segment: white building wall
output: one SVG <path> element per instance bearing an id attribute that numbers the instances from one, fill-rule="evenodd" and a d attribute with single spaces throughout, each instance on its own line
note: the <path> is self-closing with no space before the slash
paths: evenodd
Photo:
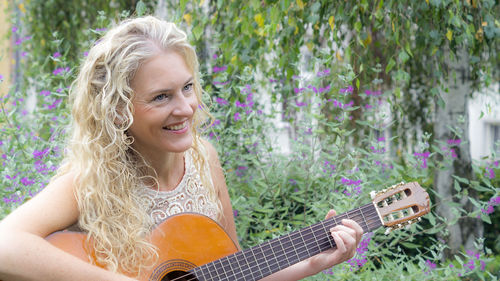
<path id="1" fill-rule="evenodd" d="M 469 102 L 469 132 L 470 136 L 471 155 L 474 160 L 479 160 L 483 157 L 487 157 L 491 155 L 495 146 L 494 143 L 500 141 L 500 94 L 499 83 L 485 90 L 484 93 L 475 93 L 474 97 Z M 497 145 L 497 158 L 500 158 L 500 151 Z"/>

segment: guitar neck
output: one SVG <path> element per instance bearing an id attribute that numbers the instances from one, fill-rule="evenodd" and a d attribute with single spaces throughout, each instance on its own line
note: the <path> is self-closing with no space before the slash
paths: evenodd
<path id="1" fill-rule="evenodd" d="M 331 236 L 329 229 L 341 223 L 341 219 L 351 219 L 357 222 L 363 229 L 365 233 L 381 226 L 383 226 L 373 202 L 361 207 L 290 233 L 215 261 L 193 269 L 191 272 L 199 280 L 258 280 L 324 251 L 336 247 L 335 242 Z"/>

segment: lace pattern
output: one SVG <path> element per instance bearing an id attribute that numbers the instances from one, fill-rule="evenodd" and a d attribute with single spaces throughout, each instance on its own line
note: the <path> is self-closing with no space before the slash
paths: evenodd
<path id="1" fill-rule="evenodd" d="M 185 172 L 183 178 L 176 188 L 170 191 L 159 191 L 146 187 L 140 187 L 141 198 L 146 205 L 149 214 L 154 223 L 155 227 L 170 216 L 180 213 L 189 212 L 199 213 L 207 216 L 215 220 L 217 219 L 217 207 L 216 203 L 209 200 L 207 189 L 203 186 L 198 172 L 193 162 L 190 149 L 184 155 Z"/>

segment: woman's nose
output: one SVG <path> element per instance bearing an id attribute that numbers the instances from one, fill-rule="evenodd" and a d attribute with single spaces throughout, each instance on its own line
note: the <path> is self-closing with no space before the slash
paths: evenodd
<path id="1" fill-rule="evenodd" d="M 193 107 L 196 108 L 196 98 L 193 93 L 189 96 L 186 96 L 182 93 L 177 96 L 176 101 L 174 105 L 174 109 L 172 113 L 173 115 L 184 116 L 188 116 L 193 115 L 194 111 Z"/>

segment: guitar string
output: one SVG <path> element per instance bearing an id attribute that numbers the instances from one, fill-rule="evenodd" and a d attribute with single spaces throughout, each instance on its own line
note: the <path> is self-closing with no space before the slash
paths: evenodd
<path id="1" fill-rule="evenodd" d="M 255 278 L 254 274 L 251 271 L 250 274 L 244 273 L 250 270 L 259 264 L 251 265 L 247 265 L 250 267 L 243 270 L 239 266 L 240 271 L 236 273 L 234 272 L 220 272 L 220 269 L 214 268 L 214 270 L 208 269 L 208 266 L 202 266 L 198 268 L 204 267 L 208 270 L 211 277 L 204 280 L 234 280 L 228 278 L 233 277 L 239 273 L 241 273 L 241 275 L 246 281 L 248 277 L 254 280 L 259 279 L 265 276 L 267 276 L 273 273 L 271 268 L 280 268 L 280 263 L 278 262 L 278 258 L 286 255 L 285 254 L 276 257 L 276 262 L 272 262 L 268 265 L 270 269 L 270 273 L 262 274 L 258 275 L 258 278 Z M 179 280 L 193 274 L 187 273 L 186 274 L 177 278 L 170 280 L 172 281 Z M 305 249 L 306 250 L 299 253 L 303 254 L 307 252 L 309 253 L 309 250 Z M 197 277 L 192 277 L 194 278 L 188 279 L 188 281 L 197 279 Z M 219 260 L 226 259 L 223 258 Z M 242 252 L 237 252 L 240 253 Z"/>
<path id="2" fill-rule="evenodd" d="M 241 270 L 242 269 L 239 265 L 237 269 L 241 269 L 238 271 L 240 273 L 249 270 L 257 265 L 261 264 L 260 260 L 254 257 L 257 263 L 255 265 L 251 265 L 249 264 L 246 266 L 250 267 L 246 270 Z M 274 267 L 278 267 L 279 268 L 281 266 L 278 260 L 278 257 L 285 256 L 287 255 L 284 251 L 282 255 L 278 255 L 275 257 L 276 263 L 274 263 L 270 264 Z M 224 278 L 227 278 L 231 276 L 231 275 L 235 275 L 235 272 L 225 272 L 225 268 L 223 266 L 224 274 Z M 237 253 L 230 255 L 219 260 L 222 265 L 222 260 L 226 259 L 227 260 L 232 257 L 233 257 L 237 254 L 242 254 L 242 252 L 237 252 Z M 303 254 L 307 252 L 310 255 L 307 245 L 303 245 L 303 246 L 296 249 L 304 249 L 306 250 L 299 253 Z M 216 268 L 214 268 L 216 272 L 215 277 L 219 279 L 220 279 L 222 274 L 219 274 L 219 270 Z M 372 214 L 367 214 L 367 218 L 368 216 L 370 221 L 371 220 L 376 217 L 378 217 L 378 213 L 377 216 L 374 216 L 373 217 L 374 213 Z M 378 226 L 382 225 L 381 224 L 379 220 L 378 223 L 370 223 L 370 227 Z M 347 217 L 347 213 L 336 216 L 335 218 L 339 218 L 340 219 L 343 217 Z M 306 230 L 307 228 L 311 228 L 315 226 L 318 226 L 322 223 L 318 223 L 305 228 L 302 230 Z M 313 239 L 307 239 L 306 244 L 312 241 L 318 240 L 313 237 L 311 238 Z M 208 267 L 209 264 L 200 266 L 199 268 L 204 267 L 208 270 L 211 271 Z M 190 274 L 186 274 L 186 275 L 180 277 L 172 280 L 172 281 L 177 280 L 180 278 L 184 278 Z M 249 277 L 250 275 L 242 273 L 243 277 Z M 261 247 L 262 245 L 267 243 L 267 242 L 253 248 Z M 278 239 L 274 239 L 273 242 L 278 242 Z M 265 256 L 262 256 L 263 260 L 265 260 Z M 269 263 L 268 265 L 271 270 L 271 267 Z M 367 223 L 364 224 L 368 227 Z M 232 262 L 230 261 L 226 261 L 230 263 Z M 252 276 L 253 276 L 252 272 L 250 272 Z M 333 220 L 329 222 L 334 222 Z M 292 233 L 295 234 L 299 234 L 297 233 Z M 325 237 L 329 237 L 331 236 L 327 236 Z M 262 251 L 261 249 L 262 253 L 265 253 Z M 228 273 L 230 274 L 228 277 Z M 358 217 L 358 215 L 355 216 Z M 351 217 L 354 218 L 354 216 Z M 212 276 L 212 274 L 209 275 Z"/>
<path id="3" fill-rule="evenodd" d="M 224 266 L 223 268 L 221 268 L 225 271 L 221 274 L 218 269 L 214 268 L 216 273 L 214 277 L 218 279 L 215 280 L 221 280 L 221 278 L 228 278 L 237 274 L 238 273 L 232 272 L 226 272 Z M 258 259 L 254 259 L 258 262 L 254 265 L 247 264 L 249 268 L 245 270 L 241 270 L 242 268 L 238 266 L 239 271 L 237 272 L 239 273 L 246 279 L 246 277 L 251 277 L 255 279 L 252 272 L 249 273 L 251 274 L 242 273 L 245 271 L 250 270 L 257 265 L 261 263 Z M 276 262 L 274 263 L 268 264 L 268 265 L 271 270 L 271 264 L 274 268 L 278 268 L 282 266 L 281 265 L 278 260 L 279 257 L 286 256 L 286 254 L 284 251 L 281 255 L 277 255 L 275 258 Z M 311 255 L 306 245 L 302 246 L 297 249 L 304 249 L 306 250 L 299 253 L 303 254 L 307 252 L 308 256 L 307 257 L 311 256 Z M 234 254 L 226 257 L 219 260 L 222 265 L 222 260 L 226 259 L 227 260 L 237 254 L 241 254 L 243 252 L 238 252 Z M 370 227 L 378 226 L 382 226 L 380 222 L 376 223 L 370 223 Z M 190 274 L 186 274 L 186 275 L 178 277 L 178 278 L 172 280 L 172 281 L 177 280 L 179 280 L 179 278 L 183 278 L 189 275 Z M 198 268 L 204 267 L 207 268 L 210 272 L 210 270 L 207 265 L 203 265 Z M 307 243 L 311 243 L 311 240 L 315 240 L 315 238 L 311 238 L 313 239 L 308 239 Z M 370 220 L 378 216 L 378 213 L 377 216 L 370 216 Z M 266 256 L 262 256 L 264 261 Z M 345 214 L 337 216 L 340 217 L 344 215 Z M 193 279 L 189 279 L 192 280 L 196 279 L 196 277 Z M 368 228 L 368 224 L 364 224 L 367 226 Z M 272 241 L 276 242 L 278 241 L 274 240 Z M 327 236 L 325 237 L 329 237 L 331 236 Z M 230 262 L 232 261 L 228 261 L 226 262 Z M 212 274 L 209 275 L 212 276 Z M 317 249 L 320 250 L 322 249 Z M 212 270 L 211 273 L 213 272 Z"/>
<path id="4" fill-rule="evenodd" d="M 279 268 L 281 266 L 278 260 L 278 258 L 285 256 L 287 251 L 294 249 L 297 254 L 305 254 L 306 252 L 310 255 L 307 245 L 313 241 L 317 241 L 313 232 L 320 230 L 317 228 L 330 228 L 341 223 L 336 223 L 336 219 L 341 220 L 345 218 L 356 219 L 362 218 L 364 223 L 368 230 L 373 227 L 377 227 L 382 225 L 375 209 L 366 214 L 366 217 L 362 216 L 365 214 L 358 212 L 364 208 L 374 207 L 371 203 L 348 212 L 323 221 L 304 228 L 300 231 L 296 231 L 273 240 L 267 242 L 257 246 L 249 249 L 257 248 L 261 248 L 265 245 L 271 245 L 271 242 L 277 244 L 279 241 L 281 245 L 284 238 L 290 238 L 289 242 L 292 242 L 293 240 L 292 236 L 303 236 L 301 232 L 309 228 L 312 232 L 307 234 L 306 239 L 307 240 L 301 239 L 306 243 L 299 247 L 294 248 L 292 243 L 291 247 L 287 247 L 280 255 L 277 255 L 273 258 L 277 261 L 274 263 L 268 264 L 269 269 L 272 271 L 271 266 Z M 250 274 L 253 276 L 251 269 L 257 265 L 261 264 L 263 260 L 267 260 L 262 249 L 261 250 L 263 254 L 261 259 L 260 259 L 254 255 L 255 265 L 250 265 L 254 263 L 248 263 L 243 266 L 239 266 L 239 263 L 233 263 L 240 274 L 241 273 L 244 277 L 251 276 L 242 272 L 250 270 Z M 230 263 L 229 259 L 237 254 L 242 254 L 242 252 L 238 252 L 236 253 L 225 257 L 220 260 L 226 259 Z M 220 279 L 221 275 L 217 269 L 218 268 L 214 268 L 216 272 L 215 277 Z M 171 281 L 180 280 L 178 279 L 186 277 L 191 274 L 187 274 L 171 280 Z M 224 272 L 225 278 L 229 277 L 235 274 L 234 270 L 228 277 L 228 272 Z M 376 218 L 378 218 L 377 222 L 372 222 L 368 225 L 367 221 L 371 221 Z M 208 264 L 198 267 L 200 268 L 204 267 L 210 270 Z M 326 226 L 323 224 L 327 223 L 331 224 L 333 221 L 334 225 L 330 226 Z M 334 245 L 335 247 L 335 242 L 330 240 Z M 330 238 L 330 236 L 326 236 L 326 238 Z M 298 249 L 301 252 L 297 252 Z M 247 269 L 243 269 L 244 266 Z"/>
<path id="5" fill-rule="evenodd" d="M 251 270 L 253 267 L 258 266 L 262 264 L 262 260 L 266 260 L 265 256 L 262 256 L 262 259 L 258 259 L 254 257 L 257 262 L 253 265 L 248 264 L 246 269 L 244 270 L 240 267 L 238 267 L 239 271 L 237 273 L 233 272 L 229 272 L 219 273 L 219 271 L 216 267 L 215 269 L 217 281 L 221 279 L 221 275 L 225 275 L 224 278 L 228 278 L 236 274 L 240 273 L 244 277 L 250 277 L 251 274 L 253 278 L 253 274 Z M 286 257 L 286 252 L 283 252 L 279 255 L 275 255 L 274 258 L 276 262 L 272 262 L 268 266 L 271 272 L 274 271 L 270 268 L 279 268 L 282 266 L 279 261 L 281 257 Z M 300 254 L 305 254 L 307 251 L 307 257 L 313 256 L 308 249 L 307 245 L 304 244 L 303 246 L 295 248 L 300 250 Z M 229 261 L 226 262 L 232 262 L 228 260 L 236 254 L 242 254 L 239 252 L 234 254 L 221 259 L 221 260 L 225 259 Z M 370 223 L 370 227 L 378 226 L 382 225 L 379 223 L 374 223 L 376 224 Z M 312 241 L 318 241 L 314 237 L 310 237 L 313 239 L 308 239 L 306 244 Z M 250 271 L 250 274 L 242 273 L 246 271 Z M 204 266 L 209 270 L 208 266 Z M 261 245 L 257 246 L 261 248 L 262 243 Z M 305 258 L 300 258 L 299 261 L 303 259 Z M 291 262 L 287 267 L 292 264 Z M 331 236 L 325 236 L 326 238 Z M 277 242 L 275 239 L 273 242 Z M 321 246 L 320 248 L 317 250 L 321 250 Z M 264 274 L 265 276 L 270 274 Z M 331 239 L 328 243 L 330 244 Z M 224 270 L 226 268 L 221 268 Z"/>

